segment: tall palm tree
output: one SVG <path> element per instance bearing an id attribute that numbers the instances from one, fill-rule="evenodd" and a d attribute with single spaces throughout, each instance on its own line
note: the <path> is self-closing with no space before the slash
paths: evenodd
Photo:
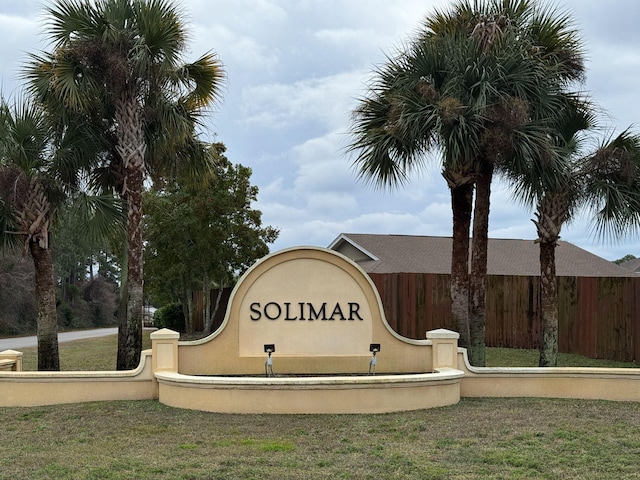
<path id="1" fill-rule="evenodd" d="M 168 0 L 57 0 L 45 10 L 48 18 L 48 35 L 53 43 L 53 51 L 32 57 L 24 75 L 31 81 L 32 89 L 47 103 L 68 112 L 83 113 L 103 124 L 103 135 L 114 148 L 109 171 L 116 176 L 120 194 L 127 204 L 126 321 L 121 322 L 118 367 L 130 369 L 138 365 L 142 346 L 143 278 L 142 207 L 143 182 L 151 168 L 149 160 L 159 158 L 150 152 L 150 137 L 194 137 L 193 129 L 198 111 L 216 101 L 223 76 L 222 66 L 213 53 L 208 53 L 190 64 L 181 60 L 187 46 L 187 32 L 178 6 Z"/>
<path id="2" fill-rule="evenodd" d="M 484 365 L 484 305 L 490 186 L 494 171 L 517 171 L 530 165 L 530 157 L 554 162 L 556 153 L 548 141 L 549 123 L 546 119 L 557 110 L 565 84 L 578 78 L 582 71 L 581 58 L 574 32 L 565 16 L 557 16 L 553 10 L 538 9 L 536 3 L 525 0 L 494 0 L 485 2 L 458 1 L 447 12 L 437 12 L 425 20 L 423 30 L 383 67 L 378 68 L 368 94 L 354 113 L 352 149 L 359 152 L 355 163 L 363 177 L 373 179 L 381 185 L 398 184 L 405 180 L 413 170 L 422 166 L 424 155 L 439 150 L 443 155 L 443 172 L 451 187 L 454 218 L 451 295 L 453 316 L 461 335 L 461 345 L 470 347 L 470 359 L 474 365 Z M 471 215 L 471 189 L 475 185 L 474 223 L 470 282 L 468 240 Z M 459 179 L 463 188 L 459 189 L 450 179 Z"/>
<path id="3" fill-rule="evenodd" d="M 55 281 L 50 239 L 59 212 L 79 190 L 83 162 L 91 154 L 93 146 L 91 138 L 80 134 L 70 125 L 61 135 L 54 129 L 55 124 L 40 105 L 31 99 L 19 99 L 12 106 L 3 100 L 0 106 L 0 247 L 21 246 L 32 258 L 35 269 L 35 286 L 37 310 L 38 370 L 59 370 Z M 90 211 L 89 217 L 96 217 L 95 213 L 109 217 L 113 211 L 107 208 L 95 210 L 103 200 L 85 198 L 85 212 Z"/>
<path id="4" fill-rule="evenodd" d="M 3 102 L 0 108 L 0 142 L 2 149 L 0 160 L 0 203 L 3 207 L 0 211 L 0 235 L 4 240 L 3 245 L 20 244 L 31 255 L 35 269 L 35 285 L 37 312 L 38 370 L 60 370 L 57 334 L 57 320 L 53 264 L 49 242 L 52 222 L 60 196 L 57 183 L 52 181 L 48 153 L 51 136 L 45 116 L 41 110 L 24 102 L 12 108 Z"/>
<path id="5" fill-rule="evenodd" d="M 640 136 L 626 130 L 615 137 L 604 141 L 595 151 L 583 157 L 572 158 L 566 163 L 565 181 L 543 191 L 538 198 L 534 222 L 536 226 L 540 248 L 542 336 L 540 348 L 539 367 L 557 366 L 558 336 L 557 280 L 555 266 L 555 251 L 563 225 L 573 220 L 578 212 L 584 209 L 593 214 L 592 221 L 598 233 L 618 238 L 640 228 Z"/>
<path id="6" fill-rule="evenodd" d="M 580 94 L 568 93 L 564 96 L 563 104 L 553 119 L 553 130 L 549 137 L 560 153 L 560 161 L 552 163 L 531 159 L 530 167 L 509 175 L 515 197 L 526 204 L 536 206 L 535 217 L 532 221 L 536 227 L 540 252 L 541 316 L 542 331 L 539 366 L 556 366 L 558 349 L 558 324 L 557 281 L 555 263 L 555 252 L 563 226 L 576 218 L 579 213 L 592 214 L 591 222 L 599 238 L 610 236 L 616 240 L 640 228 L 640 135 L 632 133 L 629 128 L 616 136 L 605 139 L 592 151 L 586 151 L 584 145 L 593 137 L 592 132 L 598 127 L 595 106 Z"/>
<path id="7" fill-rule="evenodd" d="M 578 173 L 579 163 L 574 160 L 579 148 L 579 140 L 585 132 L 594 127 L 595 118 L 593 105 L 587 100 L 575 94 L 566 94 L 565 104 L 556 117 L 553 132 L 548 138 L 561 150 L 560 161 L 550 164 L 540 161 L 532 162 L 531 168 L 524 170 L 518 175 L 512 178 L 514 185 L 514 196 L 528 204 L 537 204 L 534 222 L 538 236 L 535 243 L 539 243 L 542 333 L 539 366 L 555 366 L 557 362 L 558 330 L 557 285 L 555 258 L 555 249 L 558 243 L 562 226 L 573 217 L 578 206 L 582 182 Z"/>
<path id="8" fill-rule="evenodd" d="M 478 143 L 478 130 L 481 120 L 473 105 L 464 105 L 462 100 L 466 86 L 455 73 L 466 68 L 466 52 L 454 39 L 446 38 L 435 41 L 428 40 L 414 42 L 376 71 L 367 96 L 361 99 L 353 114 L 351 152 L 358 152 L 354 164 L 358 168 L 360 178 L 374 182 L 379 187 L 397 187 L 407 181 L 413 171 L 421 168 L 428 155 L 442 155 L 442 174 L 450 188 L 453 218 L 453 240 L 451 290 L 453 319 L 460 334 L 460 345 L 470 347 L 468 315 L 469 308 L 468 279 L 469 234 L 471 221 L 473 186 L 475 178 L 473 160 Z"/>

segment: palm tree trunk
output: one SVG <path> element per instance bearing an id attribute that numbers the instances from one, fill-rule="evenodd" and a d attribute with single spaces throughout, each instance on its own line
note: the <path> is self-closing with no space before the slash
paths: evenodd
<path id="1" fill-rule="evenodd" d="M 546 242 L 542 241 L 540 245 L 541 289 L 542 331 L 542 340 L 540 348 L 539 367 L 553 367 L 557 366 L 558 343 L 558 319 L 557 296 L 557 281 L 555 263 L 555 252 L 556 242 Z"/>
<path id="2" fill-rule="evenodd" d="M 540 246 L 540 267 L 542 330 L 542 337 L 540 347 L 539 367 L 557 366 L 558 340 L 558 317 L 557 294 L 557 283 L 555 259 L 555 249 L 560 236 L 560 232 L 564 223 L 569 216 L 569 198 L 567 192 L 546 192 L 544 196 L 539 200 L 534 224 L 536 225 L 538 236 L 537 242 Z"/>
<path id="3" fill-rule="evenodd" d="M 468 183 L 450 188 L 453 214 L 453 228 L 450 289 L 451 299 L 451 313 L 453 321 L 460 335 L 459 345 L 464 348 L 469 348 L 470 344 L 469 313 L 469 236 L 471 221 L 473 190 L 473 183 Z"/>
<path id="4" fill-rule="evenodd" d="M 143 250 L 142 215 L 143 166 L 139 168 L 127 169 L 127 183 L 129 190 L 127 196 L 128 213 L 127 226 L 128 259 L 127 270 L 127 308 L 125 356 L 125 369 L 133 369 L 138 366 L 142 349 L 143 292 Z"/>
<path id="5" fill-rule="evenodd" d="M 486 285 L 488 237 L 490 198 L 490 193 L 493 168 L 489 168 L 476 178 L 476 194 L 474 211 L 471 262 L 471 270 L 469 283 L 470 297 L 470 332 L 471 340 L 470 361 L 473 366 L 485 366 L 486 362 L 485 345 L 485 335 L 486 313 L 485 303 Z"/>
<path id="6" fill-rule="evenodd" d="M 37 307 L 37 329 L 38 351 L 38 370 L 51 371 L 60 370 L 57 330 L 57 318 L 55 292 L 55 281 L 52 258 L 50 248 L 41 248 L 37 241 L 30 241 L 29 245 L 35 268 L 35 287 Z"/>
<path id="7" fill-rule="evenodd" d="M 126 242 L 124 242 L 122 249 L 119 254 L 121 265 L 121 275 L 119 300 L 117 313 L 118 327 L 118 341 L 116 370 L 127 370 L 126 353 L 127 331 L 127 316 L 128 294 L 128 283 L 127 279 L 128 269 L 128 258 Z"/>
<path id="8" fill-rule="evenodd" d="M 142 223 L 142 200 L 146 146 L 140 109 L 135 91 L 122 90 L 116 104 L 117 143 L 116 149 L 122 161 L 124 176 L 122 195 L 127 204 L 127 300 L 126 337 L 124 346 L 119 345 L 119 349 L 124 351 L 122 365 L 124 369 L 133 369 L 138 366 L 142 349 L 143 293 L 143 246 Z"/>

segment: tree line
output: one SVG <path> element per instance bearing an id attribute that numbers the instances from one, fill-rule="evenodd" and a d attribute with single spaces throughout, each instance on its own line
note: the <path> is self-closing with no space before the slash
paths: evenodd
<path id="1" fill-rule="evenodd" d="M 74 219 L 65 218 L 58 221 L 51 240 L 53 265 L 55 273 L 57 325 L 59 329 L 97 328 L 115 325 L 118 300 L 118 290 L 119 266 L 113 257 L 96 245 L 90 245 L 84 236 L 70 224 Z M 17 335 L 32 335 L 37 333 L 35 291 L 35 272 L 33 262 L 28 259 L 22 251 L 14 249 L 0 252 L 0 336 Z"/>

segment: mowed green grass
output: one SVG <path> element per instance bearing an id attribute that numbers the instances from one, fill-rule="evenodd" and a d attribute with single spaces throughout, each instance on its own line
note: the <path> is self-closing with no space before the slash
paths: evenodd
<path id="1" fill-rule="evenodd" d="M 640 403 L 545 399 L 463 399 L 458 405 L 428 410 L 379 415 L 230 415 L 175 409 L 155 401 L 105 402 L 26 408 L 0 408 L 0 479 L 379 479 L 640 479 Z M 62 369 L 102 370 L 114 368 L 116 337 L 60 344 Z M 537 363 L 536 352 L 488 350 L 488 365 L 498 362 Z M 570 357 L 561 361 L 584 363 L 583 357 Z M 25 364 L 31 355 L 25 348 Z"/>
<path id="2" fill-rule="evenodd" d="M 156 401 L 106 402 L 27 408 L 0 408 L 0 478 L 5 479 L 425 479 L 640 479 L 640 404 L 573 400 L 527 399 L 463 399 L 459 404 L 445 408 L 379 415 L 240 415 L 218 414 L 170 408 Z"/>
<path id="3" fill-rule="evenodd" d="M 117 357 L 117 335 L 109 336 L 90 339 L 59 343 L 60 364 L 61 370 L 65 371 L 78 370 L 85 371 L 108 370 L 115 370 Z M 23 354 L 23 370 L 28 371 L 33 371 L 37 370 L 37 347 L 19 349 Z M 150 331 L 146 329 L 143 333 L 143 349 L 151 349 Z"/>
<path id="4" fill-rule="evenodd" d="M 506 348 L 487 348 L 486 359 L 486 366 L 491 367 L 537 367 L 539 360 L 539 354 L 538 350 L 530 350 Z M 623 362 L 610 360 L 594 359 L 574 354 L 558 353 L 558 367 L 592 367 L 615 368 L 638 368 L 638 364 L 631 362 Z"/>

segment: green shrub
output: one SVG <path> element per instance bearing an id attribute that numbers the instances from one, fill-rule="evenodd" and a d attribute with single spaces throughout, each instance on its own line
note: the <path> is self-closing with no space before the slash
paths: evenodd
<path id="1" fill-rule="evenodd" d="M 180 303 L 174 303 L 163 306 L 154 312 L 154 325 L 158 328 L 167 328 L 179 332 L 185 332 L 186 328 L 185 323 L 182 306 Z"/>

